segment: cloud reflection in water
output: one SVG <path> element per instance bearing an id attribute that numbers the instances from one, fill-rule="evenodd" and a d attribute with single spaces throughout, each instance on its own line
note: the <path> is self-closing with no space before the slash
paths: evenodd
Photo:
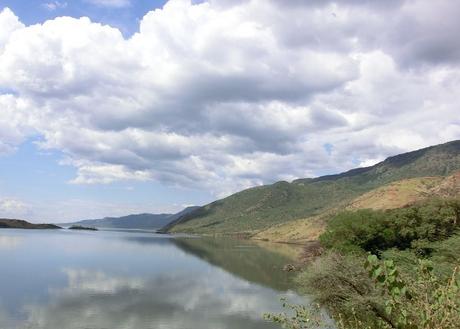
<path id="1" fill-rule="evenodd" d="M 279 304 L 272 290 L 237 279 L 223 271 L 217 271 L 206 277 L 190 277 L 185 274 L 164 275 L 151 279 L 143 279 L 111 276 L 105 273 L 76 269 L 65 269 L 68 280 L 68 286 L 62 289 L 52 290 L 49 303 L 45 305 L 30 304 L 25 307 L 28 319 L 26 325 L 17 328 L 54 329 L 101 329 L 106 328 L 141 329 L 145 328 L 166 329 L 200 329 L 211 328 L 215 329 L 242 328 L 266 329 L 273 327 L 261 319 L 264 312 L 279 310 Z"/>
<path id="2" fill-rule="evenodd" d="M 0 235 L 0 249 L 10 250 L 18 247 L 22 241 L 22 239 L 21 237 L 13 236 L 4 236 Z"/>

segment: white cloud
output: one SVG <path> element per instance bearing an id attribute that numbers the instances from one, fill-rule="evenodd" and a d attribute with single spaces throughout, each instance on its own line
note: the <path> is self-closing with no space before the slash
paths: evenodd
<path id="1" fill-rule="evenodd" d="M 68 2 L 53 1 L 51 2 L 43 3 L 42 6 L 46 9 L 50 11 L 52 11 L 63 8 L 66 8 L 68 4 L 66 3 Z"/>
<path id="2" fill-rule="evenodd" d="M 12 198 L 0 198 L 0 218 L 9 218 L 20 219 L 25 215 L 29 214 L 30 212 L 29 206 L 27 204 L 20 200 Z"/>
<path id="3" fill-rule="evenodd" d="M 9 8 L 4 8 L 0 13 L 0 27 L 1 25 L 0 34 L 0 54 L 2 53 L 4 45 L 7 43 L 10 37 L 13 32 L 24 27 L 24 26 Z"/>
<path id="4" fill-rule="evenodd" d="M 66 155 L 65 162 L 78 170 L 73 183 L 108 183 L 120 180 L 154 180 L 173 185 L 202 187 L 221 195 L 246 187 L 282 179 L 290 179 L 343 170 L 400 152 L 460 138 L 460 122 L 458 118 L 460 67 L 454 58 L 459 41 L 439 33 L 426 33 L 435 23 L 423 19 L 430 8 L 436 18 L 457 10 L 460 6 L 454 2 L 444 2 L 438 7 L 422 1 L 390 1 L 384 5 L 373 2 L 292 2 L 292 8 L 277 1 L 215 1 L 193 4 L 186 0 L 171 0 L 162 8 L 147 13 L 140 22 L 140 31 L 126 40 L 118 29 L 92 22 L 86 18 L 62 17 L 25 28 L 10 10 L 3 10 L 0 16 L 0 36 L 0 88 L 11 90 L 9 95 L 0 96 L 0 103 L 5 109 L 0 118 L 0 152 L 10 152 L 29 135 L 38 133 L 43 136 L 42 149 L 59 149 Z M 428 56 L 428 49 L 449 43 L 449 56 Z M 456 26 L 457 18 L 449 14 L 442 19 L 446 27 Z M 333 145 L 332 151 L 324 148 L 327 143 Z M 407 40 L 417 40 L 412 46 Z"/>
<path id="5" fill-rule="evenodd" d="M 33 124 L 30 117 L 27 115 L 28 107 L 28 101 L 24 99 L 18 98 L 11 95 L 0 95 L 0 155 L 14 151 L 16 146 L 17 145 L 24 141 L 26 136 L 34 131 Z"/>
<path id="6" fill-rule="evenodd" d="M 72 161 L 70 163 L 75 165 L 78 169 L 78 176 L 70 182 L 74 184 L 95 184 L 100 183 L 105 184 L 120 180 L 143 181 L 151 179 L 148 172 L 144 171 L 131 171 L 123 166 L 119 165 L 113 165 L 89 163 L 84 163 Z"/>

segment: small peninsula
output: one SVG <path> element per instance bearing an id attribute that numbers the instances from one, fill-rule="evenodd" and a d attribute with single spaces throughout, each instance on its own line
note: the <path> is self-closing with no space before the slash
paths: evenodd
<path id="1" fill-rule="evenodd" d="M 62 228 L 58 226 L 53 224 L 35 224 L 28 222 L 24 220 L 12 219 L 0 219 L 0 228 L 6 228 L 27 229 L 60 229 Z"/>

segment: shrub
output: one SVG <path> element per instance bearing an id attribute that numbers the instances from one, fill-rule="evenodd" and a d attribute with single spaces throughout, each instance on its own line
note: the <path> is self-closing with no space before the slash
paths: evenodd
<path id="1" fill-rule="evenodd" d="M 345 329 L 371 328 L 420 329 L 456 329 L 460 320 L 460 276 L 456 267 L 447 281 L 435 275 L 431 263 L 426 261 L 420 261 L 415 272 L 416 276 L 412 279 L 402 279 L 399 270 L 391 260 L 380 260 L 374 255 L 370 255 L 365 265 L 367 269 L 369 276 L 374 282 L 371 289 L 373 294 L 378 293 L 380 297 L 380 305 L 383 309 L 383 313 L 373 313 L 374 320 L 368 319 L 369 313 L 349 307 L 337 312 L 332 312 L 333 317 L 336 321 L 335 327 Z M 283 306 L 288 309 L 288 313 L 266 315 L 267 319 L 281 324 L 284 328 L 295 329 L 326 328 L 334 328 L 330 321 L 316 304 L 308 306 L 296 305 L 291 305 L 284 302 Z M 342 277 L 338 286 L 336 281 L 330 287 L 351 286 L 361 285 L 368 286 L 360 282 L 362 279 L 354 279 L 352 283 Z M 353 293 L 343 295 L 344 299 L 353 300 L 359 294 Z M 343 291 L 356 289 L 347 287 Z M 343 296 L 339 292 L 336 296 Z"/>
<path id="2" fill-rule="evenodd" d="M 386 314 L 392 327 L 400 329 L 457 329 L 460 322 L 460 277 L 457 266 L 446 281 L 434 274 L 432 262 L 420 259 L 417 270 L 417 275 L 413 280 L 402 279 L 399 271 L 392 260 L 381 261 L 374 255 L 370 255 L 365 265 L 369 270 L 369 274 L 374 280 L 377 288 L 381 293 L 384 302 Z"/>
<path id="3" fill-rule="evenodd" d="M 386 317 L 383 307 L 380 301 L 380 296 L 374 287 L 373 281 L 369 277 L 368 272 L 363 266 L 363 257 L 352 254 L 343 255 L 332 251 L 315 260 L 304 271 L 300 273 L 296 280 L 300 288 L 301 292 L 313 297 L 315 302 L 326 308 L 335 319 L 341 317 L 343 323 L 347 325 L 350 319 L 372 327 L 374 327 Z"/>
<path id="4" fill-rule="evenodd" d="M 423 241 L 432 242 L 445 239 L 453 235 L 460 225 L 459 215 L 460 211 L 460 199 L 444 200 L 435 199 L 430 201 L 405 208 L 386 211 L 360 210 L 354 212 L 348 211 L 339 214 L 329 221 L 326 231 L 320 237 L 321 243 L 328 248 L 333 248 L 347 252 L 354 251 L 366 251 L 377 254 L 387 249 L 396 248 L 403 250 L 409 248 L 414 248 L 424 255 L 431 253 L 431 249 L 423 245 Z"/>
<path id="5" fill-rule="evenodd" d="M 375 252 L 378 250 L 386 249 L 395 243 L 395 235 L 391 227 L 386 226 L 386 214 L 382 211 L 375 211 L 374 210 L 359 210 L 355 212 L 347 211 L 338 214 L 328 222 L 326 231 L 320 237 L 321 243 L 327 248 L 334 248 L 345 252 L 365 250 Z"/>

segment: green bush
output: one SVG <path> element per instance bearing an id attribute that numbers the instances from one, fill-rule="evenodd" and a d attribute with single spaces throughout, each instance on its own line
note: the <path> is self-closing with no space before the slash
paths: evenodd
<path id="1" fill-rule="evenodd" d="M 348 211 L 340 213 L 330 220 L 324 233 L 320 236 L 320 240 L 323 246 L 327 248 L 333 248 L 348 252 L 353 251 L 367 250 L 374 252 L 377 250 L 387 249 L 389 246 L 393 245 L 396 238 L 394 232 L 391 228 L 385 226 L 386 222 L 386 217 L 384 211 L 362 210 L 354 212 Z"/>
<path id="2" fill-rule="evenodd" d="M 326 230 L 319 239 L 326 248 L 333 248 L 347 252 L 354 251 L 366 251 L 378 254 L 382 251 L 392 248 L 402 249 L 414 248 L 424 255 L 429 254 L 432 250 L 422 243 L 443 240 L 453 235 L 460 225 L 459 215 L 460 211 L 460 199 L 446 200 L 435 199 L 406 208 L 383 211 L 368 210 L 348 211 L 339 214 L 330 220 Z"/>
<path id="3" fill-rule="evenodd" d="M 381 293 L 390 327 L 400 329 L 456 329 L 460 321 L 460 281 L 459 268 L 455 267 L 448 279 L 443 279 L 435 274 L 432 262 L 424 260 L 419 261 L 415 278 L 402 278 L 398 269 L 392 260 L 380 260 L 374 255 L 369 255 L 365 265 L 374 281 L 377 289 Z"/>

